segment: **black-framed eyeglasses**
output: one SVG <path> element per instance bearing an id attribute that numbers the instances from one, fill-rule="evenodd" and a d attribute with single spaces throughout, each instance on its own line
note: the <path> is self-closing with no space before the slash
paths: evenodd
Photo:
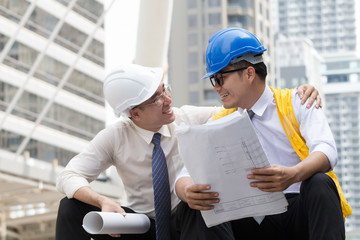
<path id="1" fill-rule="evenodd" d="M 249 67 L 242 67 L 242 68 L 230 70 L 228 71 L 219 72 L 209 77 L 211 83 L 214 88 L 216 84 L 216 83 L 220 86 L 222 86 L 224 83 L 224 79 L 222 75 L 222 74 L 235 72 L 243 70 Z"/>
<path id="2" fill-rule="evenodd" d="M 165 96 L 170 97 L 171 95 L 171 89 L 170 85 L 166 84 L 164 84 L 162 93 L 157 96 L 149 103 L 145 104 L 141 104 L 137 106 L 133 107 L 133 108 L 149 106 L 150 105 L 155 105 L 159 107 L 163 105 L 165 101 Z"/>

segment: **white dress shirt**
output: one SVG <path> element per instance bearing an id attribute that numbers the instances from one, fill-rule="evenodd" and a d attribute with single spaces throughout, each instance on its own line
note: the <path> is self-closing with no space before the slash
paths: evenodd
<path id="1" fill-rule="evenodd" d="M 273 93 L 269 87 L 266 87 L 262 95 L 251 109 L 255 114 L 252 120 L 256 133 L 271 165 L 276 164 L 289 167 L 298 164 L 301 160 L 293 148 L 284 130 L 279 118 Z M 306 141 L 310 154 L 314 152 L 322 152 L 327 156 L 331 167 L 329 171 L 333 169 L 337 162 L 337 152 L 335 142 L 333 136 L 322 109 L 317 109 L 313 106 L 309 109 L 306 108 L 306 104 L 301 105 L 301 101 L 295 89 L 292 94 L 292 104 L 295 116 L 300 127 L 301 134 Z M 299 193 L 301 181 L 288 187 L 283 193 Z M 180 173 L 178 179 L 185 176 L 190 176 L 185 166 Z M 242 113 L 243 109 L 237 109 Z"/>
<path id="2" fill-rule="evenodd" d="M 284 130 L 279 118 L 273 93 L 268 86 L 266 87 L 262 95 L 251 109 L 255 114 L 252 120 L 256 133 L 269 160 L 270 164 L 276 164 L 289 167 L 298 164 L 301 160 L 293 148 Z M 293 90 L 292 97 L 292 104 L 295 116 L 300 127 L 301 136 L 305 139 L 310 154 L 314 152 L 321 152 L 325 154 L 329 161 L 331 168 L 329 171 L 333 169 L 337 162 L 337 152 L 335 142 L 331 131 L 322 109 L 317 109 L 313 106 L 309 109 L 306 108 L 306 104 L 302 105 L 296 90 Z M 292 185 L 283 192 L 285 193 L 299 193 L 301 182 Z"/>
<path id="3" fill-rule="evenodd" d="M 113 164 L 116 168 L 118 173 L 124 184 L 127 198 L 127 202 L 126 206 L 137 212 L 146 214 L 150 217 L 154 218 L 154 204 L 152 174 L 152 157 L 153 145 L 151 142 L 154 132 L 143 129 L 137 126 L 129 119 L 121 119 L 98 133 L 83 152 L 71 159 L 65 169 L 58 175 L 57 182 L 57 189 L 71 198 L 78 189 L 85 186 L 89 186 L 89 183 L 97 178 L 99 174 Z M 171 193 L 172 209 L 174 209 L 180 201 L 174 193 L 174 184 L 177 176 L 183 167 L 183 163 L 178 152 L 177 140 L 174 135 L 175 126 L 183 122 L 186 124 L 203 124 L 213 115 L 222 108 L 205 107 L 184 106 L 180 108 L 173 108 L 176 117 L 174 122 L 163 126 L 159 131 L 162 135 L 161 142 L 161 146 L 165 154 L 168 168 Z"/>

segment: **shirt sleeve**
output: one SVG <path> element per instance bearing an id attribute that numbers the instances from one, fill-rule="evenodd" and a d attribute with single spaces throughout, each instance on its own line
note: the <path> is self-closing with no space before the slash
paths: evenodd
<path id="1" fill-rule="evenodd" d="M 56 184 L 57 190 L 65 194 L 68 198 L 72 198 L 76 191 L 82 187 L 87 186 L 94 180 L 99 176 L 99 174 L 109 167 L 112 163 L 112 143 L 116 141 L 112 141 L 113 135 L 110 130 L 103 130 L 96 135 L 94 139 L 89 143 L 85 150 L 80 153 L 71 159 L 65 168 L 58 174 Z"/>
<path id="2" fill-rule="evenodd" d="M 292 103 L 295 115 L 296 118 L 300 126 L 300 131 L 305 140 L 307 145 L 309 149 L 309 154 L 316 152 L 320 152 L 324 153 L 327 157 L 329 161 L 331 168 L 329 171 L 333 169 L 336 166 L 338 157 L 335 141 L 325 115 L 322 108 L 315 108 L 315 102 L 310 109 L 305 108 L 307 103 L 302 105 L 301 100 L 298 96 L 296 90 L 293 90 Z"/>
<path id="3" fill-rule="evenodd" d="M 186 105 L 179 108 L 174 108 L 174 109 L 176 113 L 176 120 L 174 120 L 178 123 L 184 122 L 187 124 L 194 125 L 198 125 L 206 123 L 208 120 L 218 112 L 224 108 L 220 107 L 199 107 L 187 105 Z"/>
<path id="4" fill-rule="evenodd" d="M 184 165 L 180 172 L 177 176 L 175 180 L 174 186 L 173 190 L 174 188 L 174 192 L 177 197 L 176 189 L 175 187 L 176 183 L 180 178 L 185 177 L 190 177 L 190 175 L 188 171 Z"/>

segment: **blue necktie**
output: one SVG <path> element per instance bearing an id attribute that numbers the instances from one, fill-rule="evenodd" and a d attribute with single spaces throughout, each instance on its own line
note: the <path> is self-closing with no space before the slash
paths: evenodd
<path id="1" fill-rule="evenodd" d="M 165 156 L 163 151 L 160 145 L 161 133 L 155 133 L 152 140 L 154 147 L 152 157 L 152 170 L 153 178 L 154 198 L 155 212 L 156 240 L 170 240 L 171 238 L 170 224 L 171 220 L 171 204 L 170 189 L 168 173 L 167 165 Z"/>
<path id="2" fill-rule="evenodd" d="M 253 116 L 254 118 L 255 113 L 251 110 L 247 110 L 247 112 L 249 116 L 249 117 L 252 121 Z"/>

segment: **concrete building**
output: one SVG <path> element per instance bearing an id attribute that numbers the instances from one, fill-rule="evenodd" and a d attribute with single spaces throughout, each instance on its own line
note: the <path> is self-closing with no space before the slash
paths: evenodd
<path id="1" fill-rule="evenodd" d="M 185 1 L 175 1 L 174 6 L 169 51 L 169 81 L 172 86 L 176 90 L 173 94 L 173 102 L 175 106 L 187 104 L 200 105 L 220 105 L 217 95 L 208 80 L 200 80 L 205 73 L 205 51 L 210 37 L 219 30 L 228 27 L 240 27 L 248 30 L 256 35 L 264 46 L 268 49 L 264 55 L 269 71 L 268 81 L 273 85 L 274 72 L 273 57 L 273 37 L 272 28 L 270 20 L 270 1 L 266 0 L 189 0 Z"/>
<path id="2" fill-rule="evenodd" d="M 359 1 L 355 0 L 334 0 L 330 1 L 326 0 L 274 0 L 273 2 L 276 6 L 278 19 L 276 20 L 279 24 L 277 28 L 279 32 L 289 38 L 296 38 L 307 37 L 313 41 L 315 49 L 325 57 L 328 54 L 332 54 L 335 52 L 352 52 L 359 48 L 358 26 L 359 6 Z"/>
<path id="3" fill-rule="evenodd" d="M 326 104 L 325 108 L 328 120 L 336 141 L 339 158 L 339 163 L 336 168 L 336 172 L 345 195 L 353 211 L 352 215 L 346 219 L 346 230 L 349 232 L 358 231 L 360 228 L 360 123 L 360 57 L 355 55 L 350 55 L 339 58 L 338 56 L 331 58 L 329 56 L 323 66 L 323 77 L 326 84 L 323 85 L 323 91 L 325 95 Z"/>
<path id="4" fill-rule="evenodd" d="M 105 113 L 102 83 L 104 76 L 104 10 L 102 0 L 5 0 L 0 2 L 0 193 L 0 240 L 9 237 L 13 239 L 53 239 L 58 202 L 63 196 L 55 190 L 55 179 L 57 171 L 67 164 L 70 158 L 82 150 L 91 138 L 105 126 Z M 109 184 L 105 185 L 100 182 L 95 182 L 94 187 L 105 194 L 114 192 Z"/>
<path id="5" fill-rule="evenodd" d="M 321 89 L 321 64 L 323 59 L 314 47 L 312 41 L 306 38 L 290 39 L 280 34 L 275 42 L 275 63 L 276 61 L 275 70 L 275 83 L 276 87 L 285 88 L 289 88 L 298 86 L 307 83 L 311 84 L 318 89 Z"/>

